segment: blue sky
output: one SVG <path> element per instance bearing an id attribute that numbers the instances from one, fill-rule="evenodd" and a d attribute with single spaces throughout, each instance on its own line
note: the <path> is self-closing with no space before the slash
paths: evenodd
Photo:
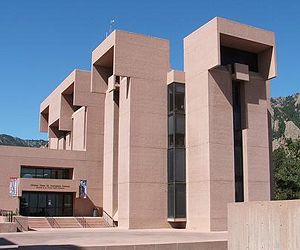
<path id="1" fill-rule="evenodd" d="M 147 1 L 113 0 L 106 1 L 95 0 L 0 0 L 0 132 L 24 138 L 46 138 L 45 134 L 39 133 L 38 124 L 38 114 L 40 102 L 75 68 L 89 69 L 91 61 L 91 52 L 104 38 L 106 33 L 109 29 L 109 21 L 115 19 L 115 28 L 169 39 L 171 47 L 171 66 L 177 69 L 183 69 L 183 37 L 215 16 L 220 16 L 244 23 L 274 31 L 276 35 L 279 77 L 272 81 L 271 90 L 272 96 L 284 96 L 300 91 L 299 67 L 300 51 L 300 1 L 216 1 L 212 0 L 206 1 L 151 0 Z"/>

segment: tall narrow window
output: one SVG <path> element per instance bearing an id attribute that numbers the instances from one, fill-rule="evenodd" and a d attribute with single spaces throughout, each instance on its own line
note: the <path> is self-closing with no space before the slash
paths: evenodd
<path id="1" fill-rule="evenodd" d="M 177 83 L 173 83 L 168 86 L 168 218 L 171 219 L 182 218 L 186 218 L 186 182 L 185 171 L 186 173 L 185 164 L 185 88 L 184 84 Z"/>
<path id="2" fill-rule="evenodd" d="M 242 129 L 242 125 L 241 102 L 241 83 L 233 80 L 232 85 L 233 110 L 233 117 L 234 139 L 234 162 L 235 184 L 235 201 L 238 202 L 243 202 L 244 200 L 244 192 L 243 169 L 243 152 Z"/>

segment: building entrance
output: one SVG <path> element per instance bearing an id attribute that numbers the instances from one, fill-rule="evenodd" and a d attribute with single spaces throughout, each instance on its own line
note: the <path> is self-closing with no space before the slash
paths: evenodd
<path id="1" fill-rule="evenodd" d="M 24 192 L 23 190 L 20 200 L 20 214 L 24 216 L 73 216 L 73 193 L 49 192 Z"/>

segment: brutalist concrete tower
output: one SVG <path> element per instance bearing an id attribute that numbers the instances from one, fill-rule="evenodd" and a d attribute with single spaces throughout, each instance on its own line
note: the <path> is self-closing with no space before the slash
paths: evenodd
<path id="1" fill-rule="evenodd" d="M 184 39 L 184 63 L 186 94 L 186 166 L 187 228 L 207 231 L 226 230 L 227 224 L 227 203 L 234 202 L 266 200 L 270 200 L 270 164 L 269 107 L 269 80 L 276 76 L 275 42 L 274 33 L 220 18 L 215 18 L 192 33 Z"/>

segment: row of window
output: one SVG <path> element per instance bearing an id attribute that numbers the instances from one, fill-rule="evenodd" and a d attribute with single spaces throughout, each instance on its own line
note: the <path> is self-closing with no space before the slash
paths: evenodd
<path id="1" fill-rule="evenodd" d="M 173 83 L 168 86 L 168 218 L 186 218 L 186 181 L 185 158 L 185 88 L 184 84 L 177 83 Z"/>
<path id="2" fill-rule="evenodd" d="M 177 112 L 178 113 L 184 113 L 185 111 L 185 88 L 184 84 L 174 83 L 173 83 L 168 86 L 168 112 L 171 113 Z"/>
<path id="3" fill-rule="evenodd" d="M 72 169 L 62 168 L 42 168 L 32 167 L 22 166 L 21 169 L 21 178 L 36 178 L 55 179 L 72 179 Z"/>
<path id="4" fill-rule="evenodd" d="M 183 114 L 170 114 L 168 117 L 168 147 L 185 147 L 185 115 Z"/>

